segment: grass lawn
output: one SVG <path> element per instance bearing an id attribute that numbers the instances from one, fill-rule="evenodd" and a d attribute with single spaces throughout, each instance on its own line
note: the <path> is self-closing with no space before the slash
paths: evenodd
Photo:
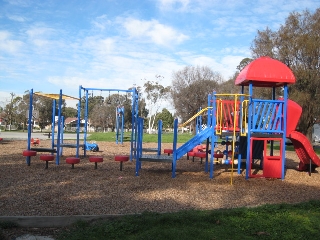
<path id="1" fill-rule="evenodd" d="M 104 132 L 95 132 L 93 133 L 88 133 L 91 135 L 86 139 L 89 141 L 98 141 L 115 142 L 116 140 L 116 133 L 114 132 L 108 132 L 102 133 Z M 143 137 L 143 142 L 149 143 L 154 142 L 158 142 L 158 134 L 144 134 Z M 193 135 L 189 133 L 185 133 L 181 134 L 178 134 L 178 143 L 182 143 L 186 142 L 193 137 Z M 162 136 L 162 143 L 172 143 L 173 141 L 173 133 L 163 133 Z M 131 138 L 131 132 L 125 132 L 123 136 L 123 141 L 125 142 L 129 142 Z M 118 141 L 120 141 L 120 137 L 119 135 Z"/>
<path id="2" fill-rule="evenodd" d="M 215 239 L 279 239 L 283 240 L 288 239 L 318 239 L 320 235 L 320 201 L 311 201 L 306 203 L 292 204 L 265 205 L 260 207 L 250 208 L 224 209 L 208 211 L 198 211 L 194 210 L 160 214 L 146 212 L 140 215 L 131 215 L 120 217 L 114 220 L 104 221 L 98 221 L 93 223 L 83 222 L 79 222 L 59 235 L 57 239 L 62 240 L 113 239 L 148 239 L 157 240 L 181 239 L 185 240 L 192 239 L 210 240 Z"/>

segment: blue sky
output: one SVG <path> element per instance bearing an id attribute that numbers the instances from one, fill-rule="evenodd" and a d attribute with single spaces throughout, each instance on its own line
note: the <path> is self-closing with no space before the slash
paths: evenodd
<path id="1" fill-rule="evenodd" d="M 258 30 L 264 30 L 267 26 L 274 30 L 278 29 L 290 12 L 308 10 L 312 11 L 320 6 L 320 0 L 153 0 L 0 0 L 0 106 L 9 101 L 10 92 L 20 95 L 31 88 L 46 93 L 58 93 L 61 88 L 65 94 L 77 97 L 80 84 L 86 87 L 127 89 L 135 84 L 143 86 L 143 79 L 155 80 L 155 75 L 164 75 L 163 86 L 171 85 L 172 72 L 180 70 L 189 65 L 207 66 L 223 75 L 225 79 L 233 75 L 239 62 L 246 57 L 250 57 L 250 46 Z"/>

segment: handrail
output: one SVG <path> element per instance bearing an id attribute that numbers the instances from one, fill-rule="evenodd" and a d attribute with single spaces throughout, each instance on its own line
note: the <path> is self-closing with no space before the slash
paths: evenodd
<path id="1" fill-rule="evenodd" d="M 199 111 L 199 112 L 192 116 L 192 117 L 182 124 L 179 125 L 179 127 L 183 127 L 185 126 L 193 120 L 204 112 L 207 111 L 207 110 L 212 108 L 213 107 L 208 107 L 206 108 L 205 108 Z"/>

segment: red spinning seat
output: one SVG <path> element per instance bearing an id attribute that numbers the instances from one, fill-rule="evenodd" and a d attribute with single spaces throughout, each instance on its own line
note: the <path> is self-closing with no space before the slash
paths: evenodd
<path id="1" fill-rule="evenodd" d="M 94 162 L 95 164 L 95 169 L 97 169 L 97 163 L 99 162 L 103 162 L 103 157 L 97 156 L 90 156 L 89 159 L 90 162 Z"/>
<path id="2" fill-rule="evenodd" d="M 115 161 L 119 161 L 120 163 L 120 171 L 122 171 L 122 166 L 124 161 L 125 162 L 129 160 L 129 156 L 123 155 L 116 155 L 115 157 Z"/>
<path id="3" fill-rule="evenodd" d="M 44 154 L 46 155 L 40 155 L 40 160 L 45 161 L 46 161 L 46 165 L 45 169 L 49 168 L 48 167 L 48 163 L 49 161 L 53 161 L 55 157 L 54 155 Z"/>
<path id="4" fill-rule="evenodd" d="M 27 157 L 30 156 L 36 156 L 37 154 L 37 152 L 32 150 L 24 150 L 22 154 L 24 154 L 22 155 Z"/>
<path id="5" fill-rule="evenodd" d="M 66 159 L 66 163 L 73 165 L 72 166 L 72 170 L 74 168 L 74 164 L 76 164 L 80 163 L 80 158 L 74 157 L 67 157 Z"/>

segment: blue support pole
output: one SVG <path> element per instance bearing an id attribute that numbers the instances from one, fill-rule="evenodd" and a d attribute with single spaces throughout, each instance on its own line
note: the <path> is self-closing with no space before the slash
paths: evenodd
<path id="1" fill-rule="evenodd" d="M 33 128 L 32 120 L 33 100 L 33 89 L 31 89 L 29 93 L 29 105 L 28 122 L 28 133 L 27 150 L 29 151 L 31 147 L 31 136 L 32 126 Z M 31 161 L 31 157 L 29 156 L 27 156 L 26 159 L 27 165 L 30 166 Z"/>
<path id="2" fill-rule="evenodd" d="M 208 105 L 207 116 L 207 128 L 212 127 L 211 125 L 210 110 L 210 106 L 211 94 L 208 94 L 207 107 Z M 208 172 L 208 153 L 209 143 L 209 139 L 208 137 L 206 144 L 206 157 L 205 168 L 205 172 Z M 211 143 L 213 140 L 213 136 L 211 136 Z M 211 156 L 215 153 L 213 152 L 212 151 Z M 213 150 L 213 148 L 210 149 Z"/>
<path id="3" fill-rule="evenodd" d="M 121 120 L 121 144 L 123 144 L 123 139 L 124 125 L 124 107 L 122 107 Z"/>
<path id="4" fill-rule="evenodd" d="M 82 86 L 80 84 L 79 89 L 79 97 L 77 113 L 77 147 L 76 156 L 78 159 L 79 155 L 80 138 L 80 131 L 81 115 L 81 90 Z M 87 123 L 84 124 L 87 125 Z"/>
<path id="5" fill-rule="evenodd" d="M 64 137 L 64 123 L 65 121 L 64 116 L 61 116 L 61 124 L 60 128 L 61 126 L 60 135 L 60 143 L 61 143 L 60 145 L 60 156 L 62 156 L 63 152 L 63 146 L 62 147 L 61 144 L 62 146 L 64 142 L 63 135 Z"/>
<path id="6" fill-rule="evenodd" d="M 116 144 L 118 144 L 119 132 L 119 122 L 120 120 L 119 121 L 120 117 L 119 119 L 120 110 L 118 106 L 116 109 Z"/>
<path id="7" fill-rule="evenodd" d="M 62 104 L 62 89 L 60 89 L 58 105 L 58 123 L 57 140 L 57 150 L 56 165 L 59 165 L 60 157 L 60 143 L 61 135 L 60 137 L 61 129 L 61 114 L 62 108 L 61 110 Z"/>
<path id="8" fill-rule="evenodd" d="M 139 170 L 141 169 L 141 165 L 140 158 L 142 154 L 142 143 L 143 125 L 143 118 L 138 118 L 137 121 L 137 142 L 136 157 L 136 176 L 139 176 Z"/>
<path id="9" fill-rule="evenodd" d="M 162 122 L 160 119 L 158 122 L 158 142 L 157 155 L 159 156 L 161 155 L 161 151 L 162 135 Z"/>
<path id="10" fill-rule="evenodd" d="M 248 116 L 248 120 L 247 125 L 248 123 L 247 143 L 247 150 L 246 167 L 246 179 L 250 178 L 249 177 L 249 164 L 251 164 L 250 148 L 252 147 L 250 143 L 252 124 L 252 118 L 253 120 L 252 111 L 252 96 L 253 90 L 252 81 L 250 81 L 249 84 L 249 99 Z"/>
<path id="11" fill-rule="evenodd" d="M 134 123 L 133 130 L 134 131 L 133 136 L 133 145 L 135 150 L 137 147 L 137 130 L 138 116 L 138 112 L 139 108 L 138 103 L 139 96 L 138 92 L 135 87 L 134 90 L 134 96 L 135 94 L 134 101 L 134 111 L 133 116 L 134 114 L 133 123 Z M 136 152 L 134 149 L 134 157 L 136 157 Z M 142 133 L 143 131 L 143 124 L 142 126 Z"/>
<path id="12" fill-rule="evenodd" d="M 54 142 L 55 144 L 54 140 L 55 142 L 55 135 L 54 137 L 55 131 L 55 123 L 56 107 L 56 101 L 54 98 L 52 105 L 53 103 L 52 108 L 52 126 L 51 130 L 52 134 L 51 145 L 53 150 L 55 146 Z"/>
<path id="13" fill-rule="evenodd" d="M 287 118 L 288 100 L 288 88 L 286 83 L 284 86 L 284 99 L 283 116 L 284 116 L 283 123 L 284 128 L 283 130 L 282 147 L 281 152 L 282 150 L 281 156 L 282 154 L 282 173 L 281 177 L 283 181 L 285 177 L 285 171 L 286 161 L 285 157 L 286 145 L 286 141 L 287 123 Z"/>
<path id="14" fill-rule="evenodd" d="M 176 151 L 177 143 L 178 127 L 178 119 L 175 119 L 174 122 L 174 129 L 173 146 L 173 154 L 172 171 L 172 178 L 175 178 L 176 174 L 176 166 L 177 156 Z"/>
<path id="15" fill-rule="evenodd" d="M 210 171 L 209 178 L 212 179 L 213 177 L 214 165 L 213 161 L 214 149 L 214 141 L 216 141 L 216 134 L 215 130 L 216 124 L 216 117 L 217 119 L 216 112 L 216 96 L 216 92 L 213 92 L 212 97 L 212 112 L 211 125 L 213 129 L 212 128 L 213 134 L 213 135 L 211 143 L 211 149 L 210 166 Z"/>
<path id="16" fill-rule="evenodd" d="M 137 148 L 136 140 L 138 139 L 134 139 L 137 137 L 135 131 L 136 131 L 138 122 L 136 112 L 136 90 L 134 87 L 132 95 L 132 105 L 131 107 L 132 111 L 131 134 L 131 142 L 130 157 L 130 161 L 134 160 L 133 159 L 133 158 L 137 158 L 136 154 Z"/>

